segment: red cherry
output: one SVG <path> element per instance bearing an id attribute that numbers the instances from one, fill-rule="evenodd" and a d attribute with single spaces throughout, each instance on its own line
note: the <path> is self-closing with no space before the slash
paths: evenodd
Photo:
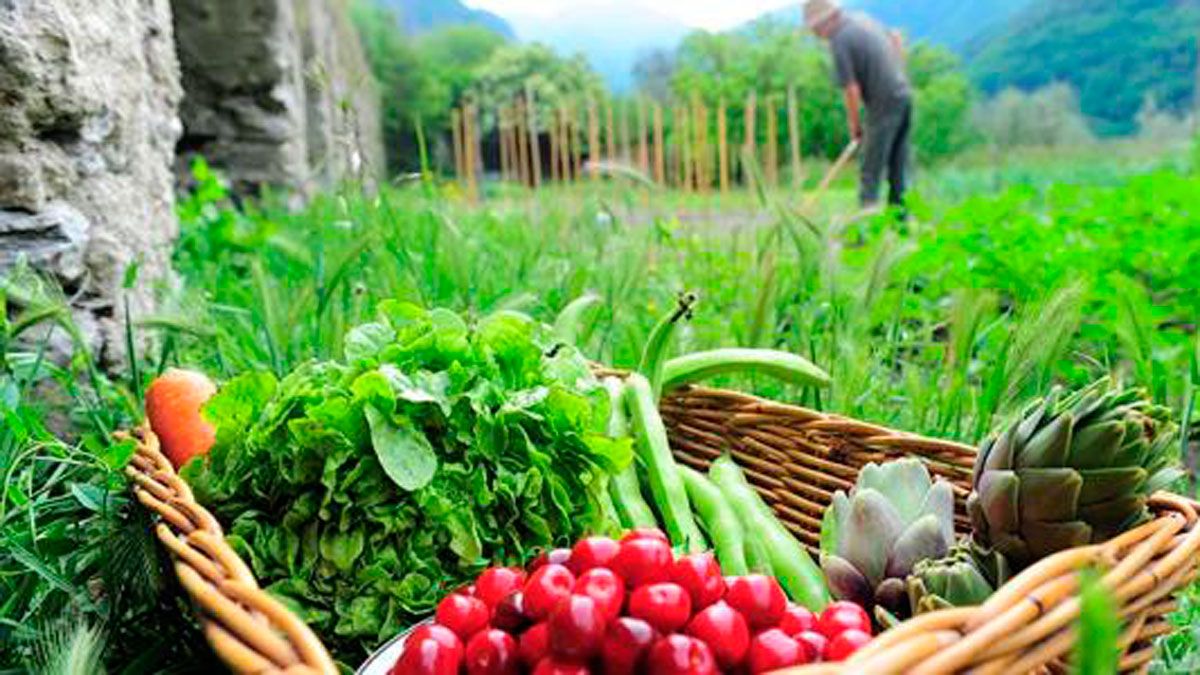
<path id="1" fill-rule="evenodd" d="M 549 654 L 549 628 L 547 623 L 543 622 L 535 625 L 528 629 L 519 639 L 518 651 L 522 664 L 531 669 Z"/>
<path id="2" fill-rule="evenodd" d="M 676 560 L 672 569 L 672 580 L 684 588 L 690 594 L 693 611 L 697 611 L 721 599 L 726 591 L 725 581 L 721 574 L 721 569 L 712 553 L 707 552 L 698 554 L 686 555 Z"/>
<path id="3" fill-rule="evenodd" d="M 716 663 L 710 648 L 703 642 L 695 638 L 682 635 L 674 634 L 658 640 L 651 649 L 648 658 L 648 672 L 658 675 L 711 675 L 717 672 Z"/>
<path id="4" fill-rule="evenodd" d="M 819 619 L 812 611 L 800 605 L 793 603 L 789 603 L 781 620 L 778 627 L 790 636 L 794 637 L 803 631 L 815 631 Z"/>
<path id="5" fill-rule="evenodd" d="M 752 630 L 760 630 L 778 625 L 784 614 L 787 604 L 787 599 L 781 587 L 775 578 L 759 574 L 753 574 L 735 578 L 730 581 L 725 597 L 726 602 L 744 616 Z"/>
<path id="6" fill-rule="evenodd" d="M 480 599 L 470 596 L 458 594 L 452 594 L 445 597 L 437 606 L 435 617 L 437 623 L 453 631 L 459 638 L 465 642 L 478 632 L 486 628 L 490 617 L 490 613 L 486 604 Z"/>
<path id="7" fill-rule="evenodd" d="M 670 546 L 667 542 L 656 538 L 640 538 L 626 541 L 620 545 L 620 550 L 610 566 L 631 588 L 669 580 L 673 557 Z"/>
<path id="8" fill-rule="evenodd" d="M 822 660 L 829 641 L 825 636 L 818 632 L 810 630 L 811 631 L 805 631 L 793 636 L 801 645 L 805 649 L 808 662 L 816 662 Z"/>
<path id="9" fill-rule="evenodd" d="M 818 620 L 817 629 L 831 640 L 846 630 L 856 629 L 869 634 L 871 633 L 871 623 L 869 617 L 864 609 L 852 603 L 840 601 L 832 603 L 823 610 Z"/>
<path id="10" fill-rule="evenodd" d="M 552 654 L 574 661 L 585 661 L 598 651 L 604 638 L 607 620 L 603 610 L 593 598 L 582 595 L 571 595 L 556 607 L 549 618 L 550 644 Z"/>
<path id="11" fill-rule="evenodd" d="M 535 621 L 546 618 L 559 602 L 570 595 L 575 583 L 574 575 L 563 565 L 551 563 L 540 568 L 529 577 L 524 589 L 524 608 L 526 616 Z"/>
<path id="12" fill-rule="evenodd" d="M 601 656 L 605 675 L 633 675 L 639 671 L 651 647 L 659 638 L 659 633 L 646 621 L 630 617 L 620 617 L 610 624 L 602 646 Z"/>
<path id="13" fill-rule="evenodd" d="M 621 544 L 638 539 L 654 539 L 670 544 L 669 540 L 666 534 L 657 528 L 634 528 L 626 533 L 620 540 Z"/>
<path id="14" fill-rule="evenodd" d="M 673 632 L 683 627 L 691 616 L 691 598 L 682 587 L 674 583 L 667 582 L 642 586 L 634 590 L 630 597 L 628 612 L 630 616 L 643 619 L 664 634 Z"/>
<path id="15" fill-rule="evenodd" d="M 448 648 L 462 648 L 462 642 L 454 632 L 447 627 L 434 623 L 418 625 L 409 636 L 406 642 L 413 642 L 431 638 L 441 643 Z"/>
<path id="16" fill-rule="evenodd" d="M 391 675 L 457 675 L 463 658 L 463 647 L 452 632 L 447 639 L 444 635 L 439 639 L 426 634 L 422 639 L 414 640 L 410 636 L 400 657 L 391 670 Z M 448 638 L 453 638 L 454 642 L 447 645 Z"/>
<path id="17" fill-rule="evenodd" d="M 749 672 L 754 675 L 806 663 L 807 652 L 797 640 L 785 634 L 782 630 L 776 628 L 759 633 L 750 642 L 746 659 Z"/>
<path id="18" fill-rule="evenodd" d="M 750 639 L 749 629 L 744 617 L 726 603 L 719 601 L 698 612 L 687 625 L 686 633 L 701 640 L 709 646 L 719 666 L 723 669 L 731 669 L 741 663 L 746 654 Z"/>
<path id="19" fill-rule="evenodd" d="M 505 567 L 494 567 L 486 570 L 477 577 L 475 596 L 485 602 L 489 608 L 493 608 L 506 597 L 515 591 L 521 590 L 526 580 L 525 573 L 520 569 Z"/>
<path id="20" fill-rule="evenodd" d="M 525 615 L 524 604 L 524 595 L 522 591 L 518 590 L 509 594 L 494 607 L 492 613 L 491 625 L 514 634 L 518 633 L 529 624 L 529 618 Z"/>
<path id="21" fill-rule="evenodd" d="M 597 567 L 588 570 L 577 578 L 573 591 L 576 594 L 584 595 L 592 598 L 602 610 L 607 620 L 616 619 L 620 614 L 625 595 L 625 589 L 624 582 L 613 572 L 607 568 Z"/>
<path id="22" fill-rule="evenodd" d="M 519 658 L 517 653 L 518 647 L 516 640 L 506 632 L 496 629 L 490 629 L 476 634 L 467 644 L 465 651 L 465 661 L 468 675 L 514 675 L 518 673 Z"/>
<path id="23" fill-rule="evenodd" d="M 871 641 L 871 635 L 858 629 L 847 629 L 829 642 L 823 654 L 825 660 L 837 662 L 843 661 L 848 658 L 859 649 Z"/>
<path id="24" fill-rule="evenodd" d="M 570 662 L 557 660 L 552 657 L 546 657 L 539 662 L 533 671 L 533 675 L 591 675 L 587 666 L 576 664 Z"/>
<path id="25" fill-rule="evenodd" d="M 582 539 L 576 543 L 571 552 L 571 556 L 568 568 L 577 575 L 597 567 L 608 567 L 619 551 L 620 547 L 618 542 L 608 537 L 595 536 Z"/>

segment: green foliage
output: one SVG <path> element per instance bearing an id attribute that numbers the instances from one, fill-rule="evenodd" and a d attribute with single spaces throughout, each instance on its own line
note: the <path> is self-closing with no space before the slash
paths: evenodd
<path id="1" fill-rule="evenodd" d="M 570 103 L 574 105 L 576 114 L 580 114 L 582 102 L 589 97 L 599 98 L 604 95 L 603 83 L 600 77 L 588 64 L 582 55 L 564 58 L 545 45 L 535 43 L 526 45 L 508 45 L 498 50 L 477 70 L 475 90 L 485 115 L 523 95 L 527 86 L 532 90 L 537 106 L 537 122 L 540 128 L 548 129 L 556 109 L 560 106 Z"/>
<path id="2" fill-rule="evenodd" d="M 1094 141 L 1087 122 L 1080 109 L 1078 95 L 1068 84 L 1054 83 L 1030 92 L 1026 92 L 1013 88 L 1006 89 L 980 105 L 975 112 L 975 119 L 978 129 L 991 144 L 1003 148 L 1027 146 L 1052 147 L 1077 147 Z"/>
<path id="3" fill-rule="evenodd" d="M 227 383 L 205 410 L 217 429 L 217 442 L 206 461 L 193 461 L 182 472 L 198 496 L 228 527 L 228 537 L 266 588 L 298 610 L 340 660 L 355 666 L 384 641 L 428 615 L 446 593 L 465 584 L 490 564 L 524 564 L 539 550 L 567 546 L 585 533 L 609 531 L 611 522 L 602 505 L 609 473 L 624 469 L 632 459 L 630 443 L 607 438 L 608 394 L 588 371 L 587 361 L 573 347 L 555 345 L 549 329 L 516 312 L 502 311 L 474 321 L 442 309 L 427 311 L 407 303 L 383 302 L 376 320 L 354 327 L 345 338 L 345 360 L 304 363 L 280 380 L 252 371 Z"/>
<path id="4" fill-rule="evenodd" d="M 1146 94 L 1152 96 L 1161 106 L 1175 112 L 1186 110 L 1192 103 L 1197 63 L 1196 27 L 1200 24 L 1200 0 L 1045 0 L 1033 3 L 991 34 L 986 35 L 968 50 L 971 74 L 984 90 L 993 94 L 1011 86 L 1029 90 L 1056 82 L 1067 83 L 1080 92 L 1083 112 L 1094 119 L 1096 129 L 1100 134 L 1127 133 L 1134 129 L 1135 117 Z"/>
<path id="5" fill-rule="evenodd" d="M 828 48 L 808 33 L 780 20 L 762 19 L 742 31 L 716 34 L 700 31 L 688 35 L 677 49 L 672 84 L 677 99 L 687 101 L 696 92 L 710 108 L 724 99 L 730 107 L 731 144 L 735 147 L 744 142 L 744 113 L 747 93 L 757 91 L 760 120 L 756 126 L 756 141 L 764 144 L 767 132 L 762 110 L 767 106 L 775 106 L 780 121 L 778 147 L 787 148 L 786 102 L 788 86 L 796 85 L 805 154 L 835 157 L 848 142 L 841 94 L 834 83 Z M 914 141 L 919 157 L 925 160 L 937 160 L 958 153 L 972 141 L 969 115 L 973 91 L 955 56 L 946 49 L 920 43 L 909 54 L 909 66 L 917 107 Z"/>
<path id="6" fill-rule="evenodd" d="M 1099 574 L 1092 569 L 1081 573 L 1080 613 L 1072 662 L 1072 671 L 1084 675 L 1116 675 L 1119 652 L 1117 645 L 1120 629 L 1120 623 L 1112 593 L 1101 583 Z"/>

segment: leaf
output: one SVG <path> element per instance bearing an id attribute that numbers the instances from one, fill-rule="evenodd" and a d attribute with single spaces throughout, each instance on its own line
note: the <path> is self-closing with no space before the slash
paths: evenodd
<path id="1" fill-rule="evenodd" d="M 136 443 L 131 439 L 121 441 L 112 443 L 103 449 L 98 458 L 105 466 L 114 471 L 120 471 L 129 463 L 137 449 Z"/>
<path id="2" fill-rule="evenodd" d="M 390 344 L 396 337 L 395 331 L 389 326 L 383 323 L 366 323 L 353 328 L 346 334 L 344 348 L 346 359 L 352 363 L 377 359 L 384 348 Z"/>
<path id="3" fill-rule="evenodd" d="M 409 424 L 396 424 L 374 406 L 370 404 L 365 410 L 371 432 L 372 445 L 376 456 L 388 477 L 402 489 L 411 492 L 425 487 L 432 479 L 438 464 L 435 452 L 424 434 Z"/>
<path id="4" fill-rule="evenodd" d="M 1118 644 L 1120 624 L 1112 596 L 1101 582 L 1099 574 L 1094 570 L 1086 570 L 1081 573 L 1080 611 L 1072 670 L 1083 675 L 1107 675 L 1116 673 L 1120 651 Z"/>

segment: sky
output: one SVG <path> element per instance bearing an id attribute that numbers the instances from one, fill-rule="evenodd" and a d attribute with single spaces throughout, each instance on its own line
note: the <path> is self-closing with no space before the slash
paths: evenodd
<path id="1" fill-rule="evenodd" d="M 605 4 L 630 7 L 635 9 L 640 6 L 652 7 L 656 12 L 676 19 L 690 27 L 712 30 L 726 29 L 752 19 L 767 11 L 798 2 L 799 0 L 614 0 Z M 465 0 L 466 5 L 491 11 L 505 17 L 548 17 L 568 11 L 573 7 L 598 4 L 596 0 Z"/>

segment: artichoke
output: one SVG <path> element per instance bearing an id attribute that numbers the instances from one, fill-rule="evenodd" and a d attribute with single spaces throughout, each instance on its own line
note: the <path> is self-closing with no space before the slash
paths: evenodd
<path id="1" fill-rule="evenodd" d="M 1001 433 L 988 439 L 981 447 L 974 466 L 973 489 L 967 504 L 976 546 L 1001 553 L 1016 571 L 1059 550 L 1104 540 L 1149 518 L 1146 499 L 1152 491 L 1165 487 L 1182 474 L 1169 463 L 1179 433 L 1165 409 L 1153 405 L 1139 389 L 1115 389 L 1104 379 L 1067 397 L 1059 389 L 1034 404 Z"/>
<path id="2" fill-rule="evenodd" d="M 881 465 L 867 464 L 860 472 L 857 483 L 849 496 L 839 490 L 824 515 L 821 540 L 821 564 L 832 593 L 839 599 L 852 601 L 869 610 L 876 605 L 898 616 L 907 616 L 910 612 L 906 581 L 918 561 L 943 557 L 954 543 L 953 519 L 954 497 L 950 483 L 940 480 L 933 482 L 926 468 L 918 459 L 904 459 Z"/>
<path id="3" fill-rule="evenodd" d="M 999 586 L 1006 582 L 1010 575 L 1006 560 L 996 552 L 983 552 L 968 542 L 953 547 L 947 556 L 936 560 L 927 560 L 918 562 L 908 580 L 909 600 L 914 614 L 919 614 L 951 606 L 969 606 L 983 604 Z"/>

